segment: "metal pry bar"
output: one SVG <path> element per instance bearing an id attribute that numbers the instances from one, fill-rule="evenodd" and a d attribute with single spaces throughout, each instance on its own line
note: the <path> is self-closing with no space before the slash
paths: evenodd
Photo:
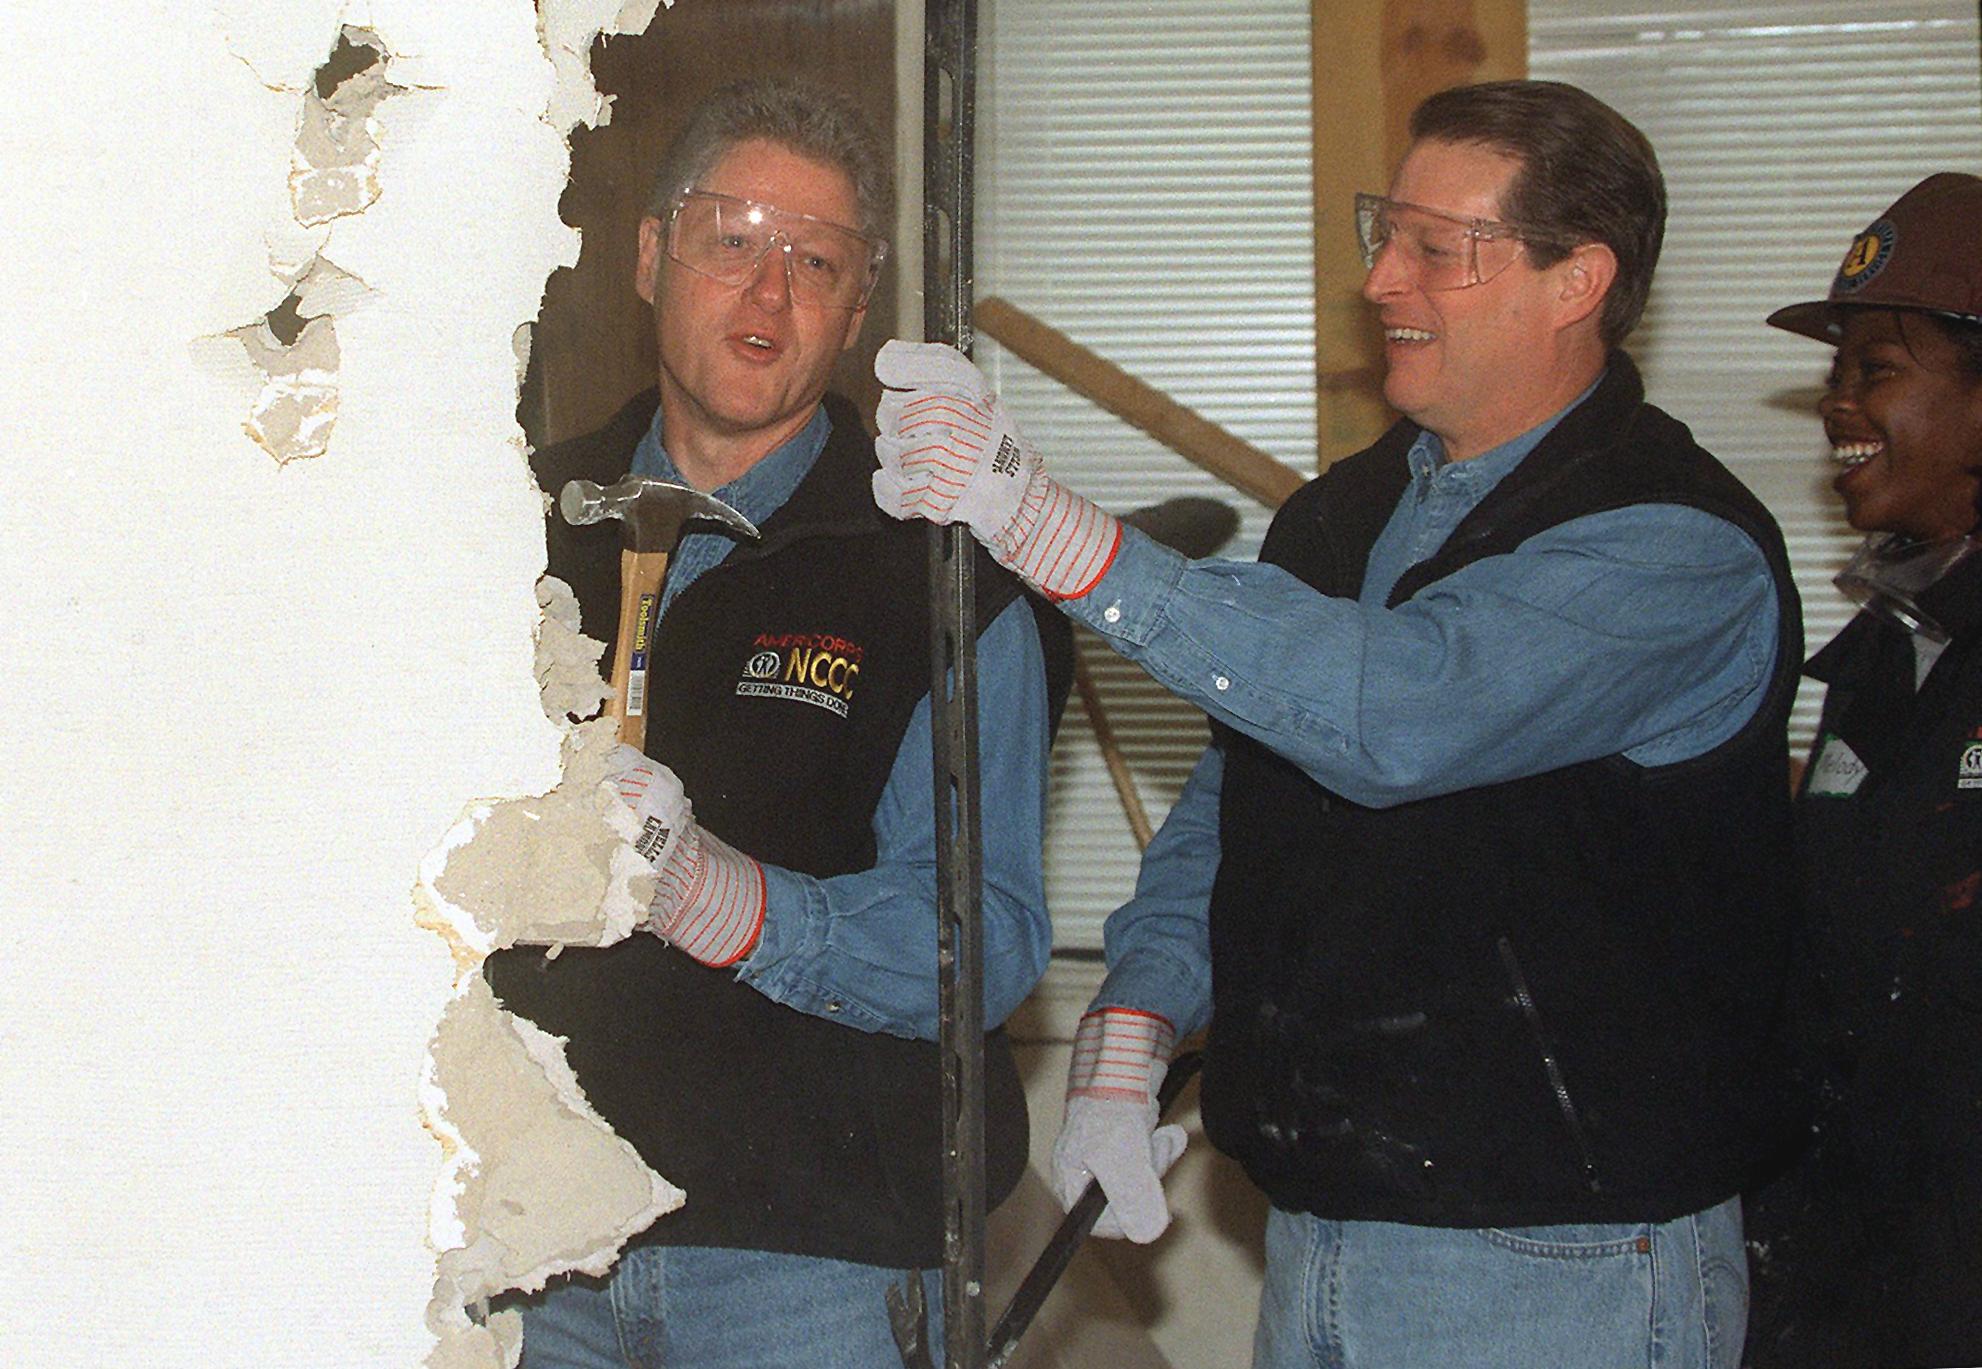
<path id="1" fill-rule="evenodd" d="M 939 1050 L 942 1062 L 943 1182 L 945 1229 L 943 1293 L 945 1369 L 982 1369 L 985 1352 L 985 1142 L 982 881 L 977 719 L 975 545 L 966 527 L 931 527 L 932 711 L 939 940 Z M 969 353 L 973 345 L 972 310 L 974 287 L 972 191 L 977 0 L 928 0 L 925 12 L 924 159 L 925 336 Z"/>

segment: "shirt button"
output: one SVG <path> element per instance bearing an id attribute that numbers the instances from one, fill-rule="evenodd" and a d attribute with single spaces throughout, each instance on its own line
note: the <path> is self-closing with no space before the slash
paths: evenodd
<path id="1" fill-rule="evenodd" d="M 843 1004 L 837 1000 L 830 1000 L 826 1003 L 825 1008 L 828 1013 L 837 1013 L 842 1010 Z"/>
<path id="2" fill-rule="evenodd" d="M 1213 681 L 1214 687 L 1220 692 L 1228 690 L 1230 686 L 1230 682 L 1229 678 L 1223 675 L 1217 675 Z"/>
<path id="3" fill-rule="evenodd" d="M 1105 622 L 1112 624 L 1119 622 L 1122 617 L 1122 611 L 1118 602 L 1109 606 L 1104 610 L 1102 616 Z"/>

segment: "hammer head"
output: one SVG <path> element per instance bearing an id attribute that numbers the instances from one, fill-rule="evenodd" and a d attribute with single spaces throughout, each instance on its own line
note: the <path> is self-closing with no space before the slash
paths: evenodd
<path id="1" fill-rule="evenodd" d="M 743 537 L 758 538 L 756 526 L 727 504 L 690 487 L 631 474 L 607 488 L 585 480 L 570 480 L 560 492 L 559 509 L 567 523 L 583 526 L 610 518 L 621 520 L 625 545 L 635 552 L 673 552 L 684 523 L 698 519 L 710 520 Z"/>

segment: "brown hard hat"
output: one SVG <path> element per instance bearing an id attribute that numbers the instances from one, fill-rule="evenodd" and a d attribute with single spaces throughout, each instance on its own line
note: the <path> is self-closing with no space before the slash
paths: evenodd
<path id="1" fill-rule="evenodd" d="M 1940 172 L 1918 183 L 1853 239 L 1825 300 L 1792 305 L 1769 314 L 1767 324 L 1835 344 L 1840 335 L 1839 309 L 1861 307 L 1916 310 L 1982 323 L 1982 178 L 1964 173 Z"/>

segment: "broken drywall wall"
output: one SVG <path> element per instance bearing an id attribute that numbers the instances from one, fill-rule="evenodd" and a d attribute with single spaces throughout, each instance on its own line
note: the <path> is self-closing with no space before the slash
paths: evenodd
<path id="1" fill-rule="evenodd" d="M 407 897 L 421 860 L 470 796 L 542 794 L 556 783 L 563 730 L 545 719 L 534 674 L 543 511 L 516 424 L 517 328 L 534 317 L 550 271 L 575 259 L 575 237 L 557 218 L 568 153 L 547 113 L 557 82 L 530 0 L 202 0 L 118 8 L 115 22 L 82 22 L 61 7 L 8 6 L 5 39 L 24 58 L 0 88 L 8 169 L 34 203 L 0 223 L 0 282 L 19 307 L 0 312 L 0 464 L 16 497 L 0 501 L 0 659 L 0 853 L 9 991 L 0 997 L 1 1274 L 34 1291 L 35 1315 L 0 1318 L 0 1365 L 410 1367 L 434 1350 L 426 1319 L 438 1267 L 427 1222 L 441 1150 L 421 1122 L 416 1090 L 458 972 L 446 942 L 414 924 Z M 361 210 L 302 225 L 291 186 L 304 109 L 317 72 L 349 28 L 375 35 L 394 91 L 371 111 L 378 192 Z M 261 383 L 236 330 L 266 322 L 276 342 L 327 316 L 337 336 L 335 422 L 321 456 L 278 465 L 244 430 Z M 205 366 L 197 339 L 230 356 L 226 373 Z"/>
<path id="2" fill-rule="evenodd" d="M 577 602 L 566 584 L 546 575 L 537 581 L 538 622 L 533 671 L 545 715 L 565 731 L 560 782 L 539 796 L 472 802 L 423 863 L 414 899 L 416 921 L 446 938 L 458 967 L 457 990 L 435 1036 L 423 1085 L 423 1115 L 444 1150 L 430 1228 L 438 1268 L 426 1322 L 437 1338 L 428 1369 L 514 1369 L 521 1355 L 521 1318 L 512 1311 L 488 1312 L 495 1294 L 539 1291 L 553 1274 L 607 1272 L 626 1241 L 685 1200 L 590 1108 L 556 1038 L 501 1009 L 480 974 L 480 963 L 492 951 L 522 943 L 603 946 L 632 934 L 654 896 L 651 870 L 631 847 L 639 826 L 607 777 L 618 726 L 610 717 L 586 722 L 611 694 L 597 670 L 604 645 L 581 635 Z M 563 134 L 578 122 L 603 123 L 610 113 L 572 53 L 587 59 L 599 29 L 653 18 L 653 0 L 604 7 L 595 1 L 541 7 L 540 36 L 557 76 L 546 117 Z M 519 327 L 514 346 L 519 384 L 527 361 L 529 334 Z"/>
<path id="3" fill-rule="evenodd" d="M 431 1219 L 438 1274 L 427 1320 L 438 1341 L 428 1367 L 514 1365 L 521 1324 L 513 1312 L 486 1316 L 489 1298 L 508 1291 L 534 1292 L 556 1273 L 606 1273 L 625 1241 L 685 1200 L 591 1110 L 556 1038 L 501 1009 L 479 972 L 486 956 L 517 944 L 602 946 L 632 934 L 654 896 L 652 869 L 632 848 L 640 826 L 608 777 L 619 726 L 611 716 L 586 721 L 609 693 L 597 671 L 604 645 L 579 633 L 576 603 L 567 584 L 546 575 L 541 581 L 536 669 L 545 712 L 566 732 L 560 782 L 541 796 L 471 803 L 424 863 L 414 897 L 417 922 L 446 938 L 460 971 L 455 994 L 435 1037 L 422 1090 L 423 1112 L 445 1155 Z"/>
<path id="4" fill-rule="evenodd" d="M 538 630 L 535 669 L 544 710 L 552 720 L 592 717 L 612 694 L 599 669 L 605 643 L 582 635 L 580 609 L 570 585 L 548 574 L 538 581 L 537 599 L 544 616 Z"/>
<path id="5" fill-rule="evenodd" d="M 609 945 L 631 934 L 654 899 L 653 871 L 631 846 L 641 826 L 605 776 L 618 741 L 618 722 L 605 717 L 573 728 L 565 740 L 563 775 L 553 789 L 530 797 L 472 801 L 420 866 L 420 883 L 414 892 L 414 912 L 421 926 L 446 937 L 457 961 L 469 968 L 510 945 Z M 601 644 L 576 635 L 579 654 L 591 656 L 595 685 Z M 560 660 L 539 655 L 539 666 L 561 671 Z M 547 624 L 561 629 L 546 611 Z"/>

